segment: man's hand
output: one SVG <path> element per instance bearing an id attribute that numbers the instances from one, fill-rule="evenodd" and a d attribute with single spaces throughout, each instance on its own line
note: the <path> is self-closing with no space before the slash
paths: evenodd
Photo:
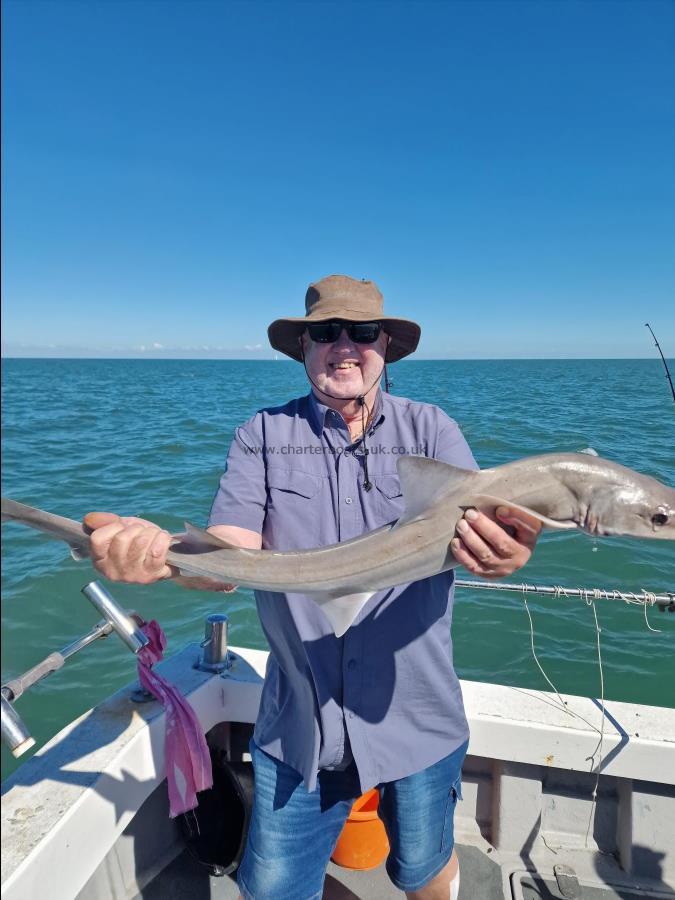
<path id="1" fill-rule="evenodd" d="M 497 522 L 475 509 L 468 509 L 457 525 L 457 536 L 450 542 L 450 548 L 457 561 L 475 575 L 487 578 L 497 578 L 509 575 L 523 567 L 529 560 L 542 527 L 540 521 L 519 510 L 512 510 L 507 507 L 497 507 L 496 512 Z M 509 527 L 508 531 L 499 522 Z"/>
<path id="2" fill-rule="evenodd" d="M 84 518 L 84 525 L 91 530 L 91 554 L 94 567 L 110 580 L 141 584 L 149 584 L 178 575 L 177 570 L 166 564 L 166 556 L 172 538 L 168 533 L 149 521 L 135 517 L 121 517 L 113 513 L 101 512 L 90 512 Z"/>
<path id="3" fill-rule="evenodd" d="M 200 576 L 181 576 L 178 569 L 166 564 L 166 555 L 171 543 L 171 535 L 153 523 L 137 517 L 122 517 L 108 512 L 90 512 L 84 518 L 84 525 L 91 530 L 91 551 L 93 564 L 98 571 L 111 580 L 139 584 L 149 584 L 170 578 L 182 586 L 190 589 L 230 593 L 237 589 L 235 585 Z M 243 547 L 260 548 L 262 539 L 259 534 L 235 527 L 215 526 L 209 530 L 226 540 Z"/>

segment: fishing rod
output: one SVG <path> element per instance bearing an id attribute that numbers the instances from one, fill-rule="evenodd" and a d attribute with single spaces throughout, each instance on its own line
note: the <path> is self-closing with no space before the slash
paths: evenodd
<path id="1" fill-rule="evenodd" d="M 456 579 L 455 584 L 460 587 L 484 590 L 511 591 L 523 594 L 537 594 L 561 597 L 579 597 L 588 602 L 598 599 L 620 600 L 629 604 L 636 604 L 644 606 L 656 606 L 662 611 L 675 612 L 675 592 L 656 593 L 643 589 L 638 593 L 630 591 L 621 591 L 613 589 L 587 588 L 566 588 L 559 586 L 547 586 L 523 583 L 519 584 Z"/>
<path id="2" fill-rule="evenodd" d="M 649 323 L 645 323 L 645 325 L 650 331 L 654 340 L 656 346 L 661 356 L 666 373 L 666 376 L 669 382 L 674 402 L 675 402 L 675 389 L 668 367 L 666 360 L 662 351 L 659 343 Z"/>

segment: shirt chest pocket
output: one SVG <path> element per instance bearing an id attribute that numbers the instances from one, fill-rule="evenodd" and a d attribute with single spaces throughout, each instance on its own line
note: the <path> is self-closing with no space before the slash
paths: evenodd
<path id="1" fill-rule="evenodd" d="M 264 529 L 268 544 L 278 549 L 297 549 L 316 546 L 321 516 L 321 497 L 323 478 L 302 471 L 277 468 L 267 468 L 267 505 Z"/>
<path id="2" fill-rule="evenodd" d="M 267 477 L 270 501 L 285 502 L 288 498 L 281 495 L 292 495 L 307 499 L 314 497 L 319 491 L 321 484 L 321 479 L 317 476 L 300 471 L 272 468 L 268 468 Z"/>
<path id="3" fill-rule="evenodd" d="M 382 474 L 371 477 L 375 488 L 374 499 L 378 506 L 378 515 L 382 520 L 381 524 L 386 524 L 399 518 L 404 510 L 404 501 L 398 476 L 394 474 Z"/>

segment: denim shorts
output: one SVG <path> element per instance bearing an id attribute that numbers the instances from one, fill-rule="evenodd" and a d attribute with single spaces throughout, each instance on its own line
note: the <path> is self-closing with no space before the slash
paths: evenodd
<path id="1" fill-rule="evenodd" d="M 238 873 L 239 889 L 245 900 L 320 900 L 329 859 L 354 801 L 361 793 L 356 769 L 353 764 L 344 771 L 321 770 L 316 791 L 307 793 L 298 771 L 264 753 L 252 740 L 251 751 L 255 774 L 254 804 L 246 848 Z M 396 781 L 379 785 L 380 798 L 379 811 L 390 841 L 390 851 L 386 864 L 388 875 L 396 887 L 406 892 L 421 888 L 443 869 L 449 860 L 454 846 L 453 820 L 456 802 L 461 798 L 461 768 L 467 749 L 468 741 L 444 759 L 422 771 Z"/>

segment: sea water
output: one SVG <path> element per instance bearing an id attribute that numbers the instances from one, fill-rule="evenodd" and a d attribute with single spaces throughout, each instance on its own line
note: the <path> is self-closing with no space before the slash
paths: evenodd
<path id="1" fill-rule="evenodd" d="M 184 520 L 204 524 L 235 428 L 261 407 L 279 404 L 308 390 L 302 367 L 290 361 L 81 360 L 3 360 L 3 495 L 76 519 L 94 508 L 147 517 L 172 532 L 182 530 Z M 599 455 L 675 484 L 675 408 L 660 360 L 616 360 L 404 361 L 390 368 L 393 393 L 439 405 L 458 422 L 482 468 L 529 455 L 594 448 Z M 3 525 L 3 588 L 2 681 L 19 674 L 90 629 L 98 617 L 79 591 L 95 575 L 88 562 L 75 563 L 63 545 L 14 524 Z M 569 587 L 675 591 L 675 546 L 671 542 L 616 538 L 596 540 L 581 533 L 544 533 L 528 566 L 509 580 Z M 549 690 L 532 657 L 528 620 L 521 595 L 457 589 L 453 629 L 456 669 L 462 678 Z M 597 605 L 607 698 L 675 707 L 675 615 L 648 610 L 648 629 L 643 608 L 601 599 Z M 114 635 L 87 648 L 18 701 L 17 707 L 39 744 L 111 692 L 135 678 L 135 658 Z M 167 582 L 151 586 L 113 585 L 111 590 L 120 603 L 160 622 L 168 637 L 168 654 L 203 636 L 203 619 L 210 612 L 226 612 L 230 618 L 230 641 L 237 645 L 266 648 L 250 590 L 227 595 L 187 591 Z M 600 690 L 593 611 L 583 600 L 529 596 L 537 655 L 559 691 L 597 697 Z M 2 747 L 3 778 L 16 764 Z"/>

